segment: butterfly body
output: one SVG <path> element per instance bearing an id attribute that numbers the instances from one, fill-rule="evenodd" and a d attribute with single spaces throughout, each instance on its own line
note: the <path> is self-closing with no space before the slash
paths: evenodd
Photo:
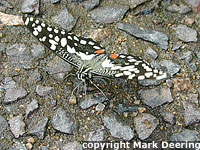
<path id="1" fill-rule="evenodd" d="M 92 75 L 95 74 L 102 76 L 117 78 L 124 78 L 131 79 L 135 78 L 139 80 L 150 79 L 154 79 L 159 80 L 167 77 L 167 74 L 162 71 L 152 67 L 148 62 L 137 56 L 132 55 L 107 53 L 103 47 L 97 42 L 89 38 L 79 37 L 62 29 L 57 28 L 47 24 L 40 20 L 32 17 L 23 17 L 24 23 L 30 31 L 37 39 L 61 58 L 77 68 L 78 69 L 77 74 L 78 79 L 85 81 L 86 78 L 92 78 Z"/>

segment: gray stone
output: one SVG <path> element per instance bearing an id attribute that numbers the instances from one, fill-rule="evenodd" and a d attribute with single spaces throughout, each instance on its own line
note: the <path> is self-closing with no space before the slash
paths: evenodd
<path id="1" fill-rule="evenodd" d="M 157 85 L 161 84 L 160 83 L 160 81 L 155 79 L 145 79 L 143 80 L 139 80 L 138 83 L 143 86 Z"/>
<path id="2" fill-rule="evenodd" d="M 135 128 L 138 135 L 141 140 L 145 140 L 146 139 L 150 136 L 153 131 L 157 126 L 159 124 L 159 120 L 157 118 L 150 114 L 144 113 L 142 113 L 135 117 L 134 122 Z"/>
<path id="3" fill-rule="evenodd" d="M 58 108 L 56 111 L 56 112 L 53 117 L 52 122 L 52 124 L 53 128 L 61 132 L 69 134 L 73 134 L 73 131 L 76 127 L 76 123 L 71 120 L 73 119 L 69 116 L 71 116 L 68 112 L 67 114 L 63 108 Z"/>
<path id="4" fill-rule="evenodd" d="M 45 51 L 44 50 L 44 46 L 40 44 L 32 44 L 32 47 L 31 52 L 33 57 L 36 58 L 41 56 Z"/>
<path id="5" fill-rule="evenodd" d="M 152 60 L 155 60 L 158 56 L 158 54 L 150 47 L 148 47 L 145 52 L 144 55 L 147 55 L 145 56 Z"/>
<path id="6" fill-rule="evenodd" d="M 200 88 L 197 89 L 197 90 L 200 96 Z"/>
<path id="7" fill-rule="evenodd" d="M 27 82 L 30 86 L 31 85 L 34 83 L 34 84 L 42 80 L 43 77 L 38 70 L 39 69 L 35 69 L 34 71 L 30 73 L 28 80 L 27 78 Z"/>
<path id="8" fill-rule="evenodd" d="M 182 52 L 179 56 L 178 58 L 182 60 L 185 60 L 186 63 L 189 63 L 192 59 L 193 58 L 192 53 L 191 51 L 186 51 L 188 52 Z"/>
<path id="9" fill-rule="evenodd" d="M 162 60 L 160 63 L 161 66 L 165 66 L 167 69 L 167 73 L 172 76 L 177 73 L 178 73 L 181 68 L 180 65 L 179 66 L 176 62 L 175 64 L 172 60 Z"/>
<path id="10" fill-rule="evenodd" d="M 45 68 L 46 71 L 51 75 L 57 79 L 64 79 L 66 73 L 67 74 L 68 74 L 72 67 L 71 66 L 69 63 L 63 60 L 57 56 L 55 57 L 49 62 Z"/>
<path id="11" fill-rule="evenodd" d="M 194 11 L 199 13 L 200 11 L 199 7 L 200 9 L 200 0 L 184 0 L 187 4 L 191 5 Z"/>
<path id="12" fill-rule="evenodd" d="M 200 50 L 196 50 L 195 52 L 199 62 L 200 62 Z"/>
<path id="13" fill-rule="evenodd" d="M 11 67 L 9 68 L 17 69 L 15 68 L 22 69 L 20 68 L 28 69 L 32 69 L 33 65 L 36 66 L 39 62 L 34 62 L 34 59 L 35 58 L 41 56 L 44 52 L 44 47 L 43 47 L 40 45 L 33 44 L 30 52 L 29 50 L 25 45 L 20 43 L 21 44 L 14 44 L 6 48 L 6 53 L 8 57 L 8 61 L 5 63 Z M 34 65 L 33 62 L 36 63 Z"/>
<path id="14" fill-rule="evenodd" d="M 4 5 L 2 6 L 12 9 L 10 8 L 14 8 L 13 7 L 11 4 L 4 0 L 0 0 L 0 5 Z"/>
<path id="15" fill-rule="evenodd" d="M 199 134 L 197 131 L 193 130 L 184 129 L 182 132 L 175 133 L 171 136 L 169 140 L 172 141 L 184 142 L 185 140 L 185 142 L 189 141 L 193 142 L 191 141 L 200 141 L 200 138 L 198 138 Z"/>
<path id="16" fill-rule="evenodd" d="M 188 27 L 185 25 L 179 24 L 181 25 L 178 25 L 175 29 L 177 37 L 181 40 L 185 42 L 197 42 L 197 31 Z"/>
<path id="17" fill-rule="evenodd" d="M 97 111 L 103 111 L 105 107 L 106 106 L 102 103 L 98 103 L 95 109 Z"/>
<path id="18" fill-rule="evenodd" d="M 17 141 L 13 144 L 13 145 L 12 149 L 8 149 L 11 150 L 28 150 L 25 144 L 21 142 Z"/>
<path id="19" fill-rule="evenodd" d="M 20 115 L 13 117 L 9 120 L 10 129 L 13 134 L 14 134 L 15 138 L 19 138 L 19 136 L 22 136 L 25 132 L 25 124 L 23 120 L 23 117 Z"/>
<path id="20" fill-rule="evenodd" d="M 27 95 L 26 89 L 25 91 L 22 87 L 17 87 L 15 88 L 7 89 L 5 93 L 4 103 L 8 103 L 13 102 L 20 99 L 26 97 L 24 96 L 28 96 Z"/>
<path id="21" fill-rule="evenodd" d="M 142 4 L 148 1 L 149 0 L 124 0 L 127 1 L 131 9 L 133 9 Z"/>
<path id="22" fill-rule="evenodd" d="M 40 96 L 47 96 L 45 95 L 50 94 L 53 89 L 53 87 L 49 87 L 40 85 L 37 85 L 36 89 L 36 93 Z"/>
<path id="23" fill-rule="evenodd" d="M 174 123 L 174 116 L 173 112 L 162 110 L 160 111 L 162 112 L 160 112 L 163 117 L 163 119 L 167 122 L 168 122 L 173 125 Z"/>
<path id="24" fill-rule="evenodd" d="M 122 20 L 123 17 L 126 12 L 128 11 L 129 7 L 127 6 L 106 6 L 102 8 L 98 8 L 96 9 L 91 11 L 90 13 L 92 18 L 95 22 L 104 23 L 111 23 L 116 22 Z"/>
<path id="25" fill-rule="evenodd" d="M 179 42 L 175 43 L 174 42 L 172 49 L 173 51 L 179 49 L 183 44 Z"/>
<path id="26" fill-rule="evenodd" d="M 21 6 L 21 9 L 22 13 L 32 13 L 36 15 L 39 14 L 39 0 L 24 0 Z"/>
<path id="27" fill-rule="evenodd" d="M 27 116 L 31 113 L 36 109 L 37 109 L 39 105 L 38 106 L 38 101 L 34 99 L 31 101 L 32 102 L 28 104 L 26 110 L 26 116 Z"/>
<path id="28" fill-rule="evenodd" d="M 16 44 L 12 45 L 6 48 L 6 53 L 8 57 L 8 61 L 7 64 L 8 64 L 14 68 L 30 68 L 32 60 L 33 60 L 33 56 L 31 56 L 31 54 L 28 50 L 26 46 L 23 44 Z"/>
<path id="29" fill-rule="evenodd" d="M 106 112 L 103 117 L 103 122 L 106 127 L 109 131 L 113 137 L 118 138 L 122 138 L 124 140 L 131 140 L 134 136 L 134 130 L 121 119 L 115 112 L 109 111 L 110 112 Z"/>
<path id="30" fill-rule="evenodd" d="M 198 94 L 190 93 L 187 95 L 189 100 L 192 102 L 193 102 L 198 105 L 199 101 L 198 103 L 199 99 L 198 101 Z"/>
<path id="31" fill-rule="evenodd" d="M 0 117 L 0 135 L 8 128 L 8 124 L 6 120 L 1 116 Z"/>
<path id="32" fill-rule="evenodd" d="M 146 7 L 142 9 L 137 10 L 139 11 L 134 12 L 135 17 L 136 16 L 141 15 L 147 15 L 151 14 L 154 10 L 160 8 L 160 1 L 152 0 L 154 1 L 149 2 L 147 7 Z M 142 0 L 138 0 L 140 1 Z"/>
<path id="33" fill-rule="evenodd" d="M 117 111 L 121 113 L 126 112 L 136 112 L 138 110 L 139 106 L 135 106 L 137 105 L 132 106 L 125 104 L 119 104 L 117 107 Z"/>
<path id="34" fill-rule="evenodd" d="M 144 39 L 144 40 L 152 42 L 156 44 L 161 48 L 165 50 L 168 48 L 168 39 L 167 35 L 161 32 L 150 30 L 145 29 L 136 25 L 132 25 L 124 22 L 120 23 L 119 23 L 116 25 L 117 27 L 118 28 L 125 31 L 134 36 L 138 38 Z"/>
<path id="35" fill-rule="evenodd" d="M 37 122 L 35 123 L 37 124 L 32 125 L 29 130 L 28 132 L 29 134 L 33 134 L 37 136 L 38 136 L 39 139 L 44 139 L 45 134 L 46 130 L 46 127 L 48 122 L 48 118 L 46 117 L 42 117 L 44 118 L 39 118 Z"/>
<path id="36" fill-rule="evenodd" d="M 84 99 L 86 100 L 84 100 L 80 103 L 80 107 L 83 109 L 86 109 L 90 107 L 99 103 L 101 103 L 108 100 L 108 99 L 105 98 L 102 94 L 103 93 L 96 93 L 92 94 L 86 95 L 88 96 Z"/>
<path id="37" fill-rule="evenodd" d="M 17 85 L 16 82 L 9 77 L 6 77 L 4 81 L 4 86 L 5 92 L 4 103 L 8 103 L 13 102 L 20 99 L 25 97 L 26 95 L 27 97 L 27 93 L 25 89 Z"/>
<path id="38" fill-rule="evenodd" d="M 200 108 L 196 105 L 190 102 L 186 101 L 182 101 L 184 109 L 184 121 L 186 126 L 196 123 L 199 123 L 200 121 Z"/>
<path id="39" fill-rule="evenodd" d="M 173 4 L 167 8 L 169 11 L 173 12 L 177 12 L 181 14 L 185 14 L 191 11 L 191 9 L 187 6 L 183 4 L 180 4 L 179 6 L 175 4 Z"/>
<path id="40" fill-rule="evenodd" d="M 73 142 L 68 143 L 60 148 L 62 149 L 60 150 L 82 150 L 82 146 L 79 142 L 75 141 Z"/>
<path id="41" fill-rule="evenodd" d="M 153 108 L 154 108 L 168 102 L 172 102 L 173 100 L 172 95 L 170 91 L 170 88 L 166 86 L 159 86 L 159 87 L 152 89 L 142 89 L 138 91 L 138 93 L 141 98 L 143 102 L 144 103 L 149 106 Z"/>
<path id="42" fill-rule="evenodd" d="M 10 77 L 6 77 L 3 82 L 3 87 L 6 91 L 6 89 L 16 88 L 17 86 L 16 82 Z"/>
<path id="43" fill-rule="evenodd" d="M 54 4 L 57 3 L 58 3 L 62 0 L 41 0 L 45 2 L 50 2 Z"/>
<path id="44" fill-rule="evenodd" d="M 58 14 L 52 17 L 52 21 L 57 24 L 61 26 L 62 28 L 67 30 L 68 31 L 69 31 L 74 27 L 76 23 L 76 19 L 70 14 L 66 8 L 67 7 L 63 7 L 61 10 L 61 11 L 58 12 Z"/>
<path id="45" fill-rule="evenodd" d="M 89 132 L 88 131 L 87 140 L 88 141 L 105 141 L 106 134 L 106 130 L 104 126 L 102 126 L 98 127 L 96 130 Z"/>
<path id="46" fill-rule="evenodd" d="M 90 0 L 83 2 L 83 7 L 87 10 L 91 10 L 97 6 L 98 6 L 100 2 L 98 1 L 100 0 Z"/>
<path id="47" fill-rule="evenodd" d="M 73 2 L 79 3 L 83 2 L 83 0 L 67 0 L 68 3 L 75 3 Z"/>
<path id="48" fill-rule="evenodd" d="M 198 70 L 198 68 L 194 62 L 193 62 L 189 64 L 189 66 L 194 72 Z"/>

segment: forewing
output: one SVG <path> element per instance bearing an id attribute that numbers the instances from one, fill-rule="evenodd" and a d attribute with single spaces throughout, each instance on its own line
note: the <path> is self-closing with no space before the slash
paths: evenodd
<path id="1" fill-rule="evenodd" d="M 95 51 L 102 49 L 104 48 L 100 46 L 100 44 L 92 40 L 93 39 L 79 37 L 71 33 L 70 33 L 63 29 L 58 29 L 57 27 L 53 27 L 38 19 L 31 17 L 25 17 L 24 15 L 23 19 L 24 23 L 30 31 L 38 40 L 64 60 L 73 65 L 79 67 L 81 66 L 84 60 L 90 60 L 96 55 Z"/>

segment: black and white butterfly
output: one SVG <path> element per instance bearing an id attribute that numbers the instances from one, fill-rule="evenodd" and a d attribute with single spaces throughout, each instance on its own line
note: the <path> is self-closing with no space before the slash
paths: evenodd
<path id="1" fill-rule="evenodd" d="M 125 77 L 123 78 L 131 79 L 135 78 L 139 80 L 150 79 L 154 79 L 159 80 L 167 78 L 167 73 L 152 67 L 151 65 L 140 57 L 132 55 L 108 53 L 105 50 L 100 44 L 89 38 L 79 37 L 63 29 L 60 29 L 47 24 L 43 21 L 32 17 L 25 17 L 24 15 L 23 19 L 24 23 L 27 27 L 37 39 L 61 58 L 77 68 L 78 69 L 77 74 L 78 79 L 82 80 L 84 83 L 86 79 L 91 79 L 94 74 L 107 77 L 116 78 L 120 78 Z"/>

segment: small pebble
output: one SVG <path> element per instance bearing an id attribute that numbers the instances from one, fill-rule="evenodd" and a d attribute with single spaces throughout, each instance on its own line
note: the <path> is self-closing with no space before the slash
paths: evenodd
<path id="1" fill-rule="evenodd" d="M 31 137 L 27 139 L 27 142 L 32 144 L 35 143 L 35 139 L 32 137 Z"/>
<path id="2" fill-rule="evenodd" d="M 27 142 L 26 147 L 30 150 L 33 148 L 33 145 L 30 143 L 28 143 Z"/>
<path id="3" fill-rule="evenodd" d="M 69 104 L 76 104 L 77 102 L 76 96 L 75 95 L 71 95 L 69 99 Z"/>

